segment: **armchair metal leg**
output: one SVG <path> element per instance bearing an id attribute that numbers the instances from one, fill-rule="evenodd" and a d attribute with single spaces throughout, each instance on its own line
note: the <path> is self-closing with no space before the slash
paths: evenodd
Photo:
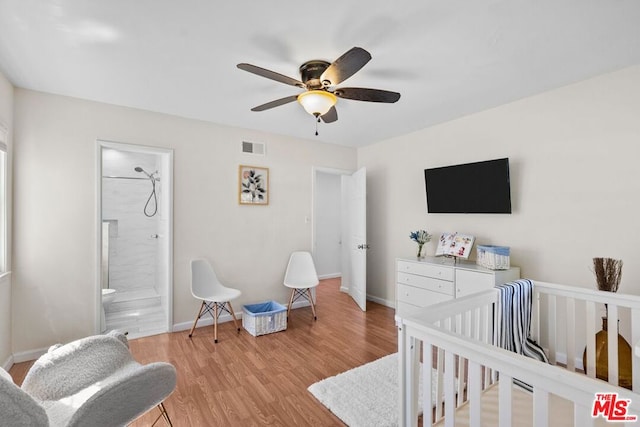
<path id="1" fill-rule="evenodd" d="M 165 407 L 163 402 L 162 402 L 156 406 L 161 412 L 160 414 L 155 420 L 151 426 L 152 427 L 162 418 L 163 418 L 168 426 L 172 427 L 172 423 L 170 419 L 167 411 Z"/>

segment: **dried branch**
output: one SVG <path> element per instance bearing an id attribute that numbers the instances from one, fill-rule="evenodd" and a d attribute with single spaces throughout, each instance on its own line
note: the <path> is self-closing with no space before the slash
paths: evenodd
<path id="1" fill-rule="evenodd" d="M 623 261 L 610 258 L 593 258 L 594 274 L 595 274 L 598 288 L 601 291 L 617 292 L 621 278 L 621 270 L 623 265 Z"/>

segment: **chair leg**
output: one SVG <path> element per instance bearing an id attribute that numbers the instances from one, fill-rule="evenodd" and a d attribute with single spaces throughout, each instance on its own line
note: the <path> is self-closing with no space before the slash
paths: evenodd
<path id="1" fill-rule="evenodd" d="M 218 303 L 215 303 L 214 301 L 214 343 L 217 343 L 218 341 L 217 337 L 218 321 L 219 312 L 218 311 Z"/>
<path id="2" fill-rule="evenodd" d="M 312 296 L 312 293 L 310 288 L 307 288 L 308 299 L 310 303 L 312 311 L 314 318 L 314 320 L 317 320 L 317 318 L 314 303 Z"/>
<path id="3" fill-rule="evenodd" d="M 160 414 L 156 419 L 151 426 L 152 427 L 161 419 L 159 418 L 163 418 L 167 424 L 171 427 L 172 427 L 172 423 L 167 412 L 163 402 L 162 402 L 157 405 L 157 407 L 161 412 Z"/>
<path id="4" fill-rule="evenodd" d="M 163 402 L 161 402 L 160 405 L 161 409 L 163 412 L 163 416 L 167 424 L 171 427 L 173 426 L 173 425 L 166 409 Z"/>
<path id="5" fill-rule="evenodd" d="M 206 303 L 203 301 L 201 305 L 200 309 L 189 334 L 189 337 L 192 337 L 193 332 L 196 327 L 197 323 L 201 316 L 204 309 L 205 309 Z"/>
<path id="6" fill-rule="evenodd" d="M 225 303 L 227 304 L 233 321 L 236 328 L 238 332 L 240 332 L 240 328 L 237 322 L 236 318 L 235 313 L 230 302 L 229 301 Z"/>
<path id="7" fill-rule="evenodd" d="M 294 298 L 296 290 L 295 288 L 292 288 L 291 294 L 288 306 L 287 315 L 287 320 L 289 319 L 291 308 Z"/>

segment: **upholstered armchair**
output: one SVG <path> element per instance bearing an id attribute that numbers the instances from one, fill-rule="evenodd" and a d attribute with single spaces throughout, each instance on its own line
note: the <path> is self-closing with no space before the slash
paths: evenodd
<path id="1" fill-rule="evenodd" d="M 64 345 L 54 346 L 34 363 L 27 374 L 21 387 L 16 386 L 6 371 L 0 370 L 0 426 L 53 426 L 123 426 L 156 406 L 160 407 L 160 416 L 170 423 L 162 402 L 174 390 L 176 383 L 176 370 L 171 364 L 162 362 L 141 365 L 134 360 L 128 348 L 127 339 L 122 335 L 112 334 L 87 337 Z"/>

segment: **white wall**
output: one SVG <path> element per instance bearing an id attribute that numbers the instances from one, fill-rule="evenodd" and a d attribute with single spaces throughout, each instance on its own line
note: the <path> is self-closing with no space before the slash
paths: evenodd
<path id="1" fill-rule="evenodd" d="M 368 199 L 368 239 L 371 246 L 368 265 L 368 293 L 390 302 L 394 300 L 394 261 L 396 257 L 415 257 L 415 244 L 408 237 L 410 231 L 423 228 L 436 235 L 446 230 L 475 234 L 478 244 L 494 244 L 511 246 L 511 263 L 521 267 L 523 277 L 559 283 L 595 288 L 595 281 L 590 269 L 593 257 L 602 256 L 624 259 L 625 263 L 619 292 L 640 294 L 640 263 L 638 259 L 640 180 L 637 174 L 640 154 L 640 66 L 636 66 L 396 138 L 358 150 L 358 165 L 367 167 L 368 175 Z M 425 168 L 497 158 L 510 157 L 513 215 L 427 214 L 423 172 Z M 434 253 L 435 241 L 426 246 L 428 255 Z"/>
<path id="2" fill-rule="evenodd" d="M 9 239 L 7 248 L 8 254 L 7 264 L 11 269 L 11 247 L 12 212 L 11 193 L 12 181 L 11 170 L 12 170 L 13 108 L 14 88 L 1 72 L 0 74 L 0 123 L 7 127 L 8 133 L 7 141 L 8 155 L 8 178 L 7 176 L 8 202 L 7 210 L 8 218 L 8 237 Z M 9 368 L 12 352 L 12 344 L 11 315 L 12 311 L 11 302 L 12 297 L 11 286 L 12 280 L 10 275 L 6 275 L 4 278 L 0 278 L 0 367 Z"/>
<path id="3" fill-rule="evenodd" d="M 316 171 L 315 194 L 316 198 L 314 202 L 315 207 L 314 220 L 316 229 L 314 259 L 317 272 L 320 278 L 338 277 L 341 273 L 341 176 L 338 174 Z"/>
<path id="4" fill-rule="evenodd" d="M 96 247 L 95 177 L 96 139 L 115 141 L 174 149 L 174 323 L 192 322 L 199 304 L 190 294 L 188 264 L 193 257 L 205 257 L 211 260 L 221 280 L 243 291 L 237 305 L 273 299 L 284 302 L 288 296 L 282 280 L 289 254 L 294 250 L 311 250 L 311 228 L 304 218 L 311 216 L 311 182 L 313 166 L 353 170 L 356 165 L 356 149 L 274 135 L 20 89 L 15 89 L 15 212 L 14 279 L 13 321 L 15 326 L 14 352 L 22 352 L 45 347 L 54 342 L 67 341 L 93 333 L 97 270 Z M 270 204 L 266 206 L 238 206 L 238 168 L 239 164 L 262 165 L 270 168 Z M 239 146 L 243 140 L 267 143 L 267 158 L 242 154 Z"/>

